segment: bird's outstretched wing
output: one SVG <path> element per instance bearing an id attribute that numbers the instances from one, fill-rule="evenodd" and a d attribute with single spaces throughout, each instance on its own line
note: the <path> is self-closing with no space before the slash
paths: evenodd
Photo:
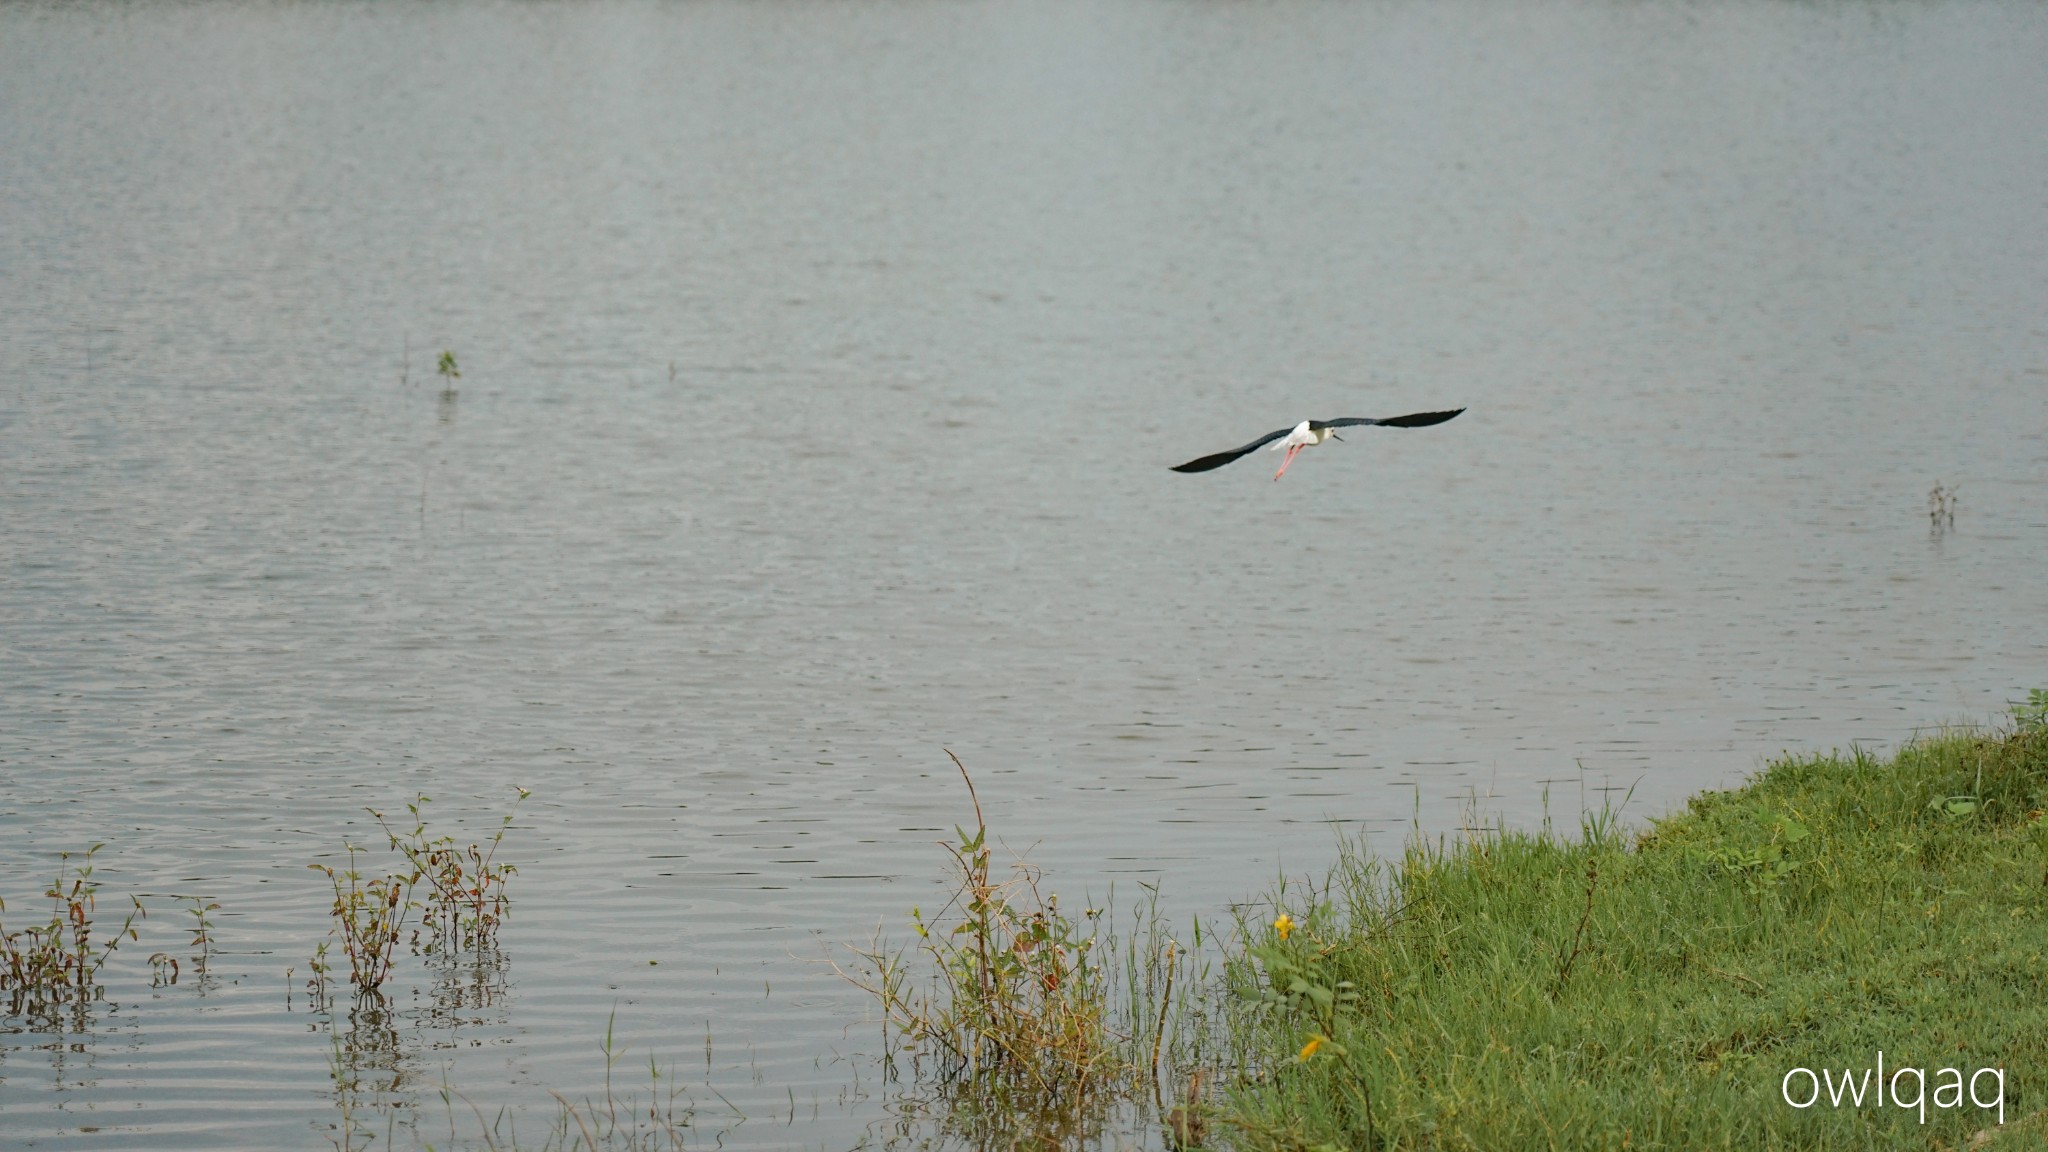
<path id="1" fill-rule="evenodd" d="M 1220 467 L 1287 435 L 1294 429 L 1290 426 L 1269 433 L 1239 448 L 1200 457 L 1177 466 L 1173 466 L 1171 470 L 1186 473 L 1202 472 Z"/>
<path id="2" fill-rule="evenodd" d="M 1434 425 L 1450 420 L 1466 410 L 1461 408 L 1454 410 L 1412 414 L 1388 418 L 1341 418 L 1324 421 L 1312 421 L 1310 426 L 1314 429 L 1371 425 L 1408 428 Z"/>

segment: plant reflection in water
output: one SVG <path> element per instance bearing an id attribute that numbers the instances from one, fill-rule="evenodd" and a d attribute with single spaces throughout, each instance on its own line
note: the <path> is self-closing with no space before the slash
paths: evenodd
<path id="1" fill-rule="evenodd" d="M 401 1008 L 390 994 L 373 993 L 326 1000 L 313 1006 L 330 1041 L 330 1076 L 337 1117 L 330 1123 L 329 1142 L 339 1149 L 356 1150 L 374 1146 L 380 1135 L 388 1143 L 398 1129 L 413 1129 L 419 1091 L 428 1081 L 421 1053 L 463 1047 L 462 1030 L 504 1026 L 508 1021 L 508 958 L 500 949 L 490 948 L 463 954 L 441 954 L 429 964 L 425 989 L 414 989 L 415 1006 Z"/>

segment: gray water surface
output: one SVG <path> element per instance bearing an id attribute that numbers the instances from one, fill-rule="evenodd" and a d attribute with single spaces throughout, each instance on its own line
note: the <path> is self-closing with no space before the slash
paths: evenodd
<path id="1" fill-rule="evenodd" d="M 1072 894 L 1161 881 L 1173 916 L 1210 918 L 1332 858 L 1338 825 L 1385 845 L 1455 827 L 1467 802 L 1522 826 L 1624 793 L 1643 819 L 1791 749 L 1896 744 L 1922 725 L 1986 718 L 2047 677 L 2048 9 L 2034 3 L 1062 3 L 222 3 L 0 4 L 0 888 L 13 929 L 64 851 L 98 842 L 103 913 L 135 891 L 153 908 L 84 1035 L 0 1025 L 0 1144 L 69 1149 L 326 1147 L 337 1121 L 328 1033 L 297 993 L 331 899 L 317 873 L 420 790 L 446 829 L 480 835 L 530 787 L 503 854 L 520 866 L 497 984 L 473 995 L 407 966 L 381 1065 L 423 1138 L 446 1142 L 440 1083 L 543 1128 L 554 1101 L 602 1090 L 607 1017 L 636 1083 L 653 1054 L 731 1147 L 845 1147 L 892 1131 L 867 1004 L 819 961 L 939 900 L 940 839 L 970 813 L 943 746 L 967 760 L 996 831 Z M 1276 485 L 1269 453 L 1202 476 L 1166 467 L 1302 419 L 1463 407 L 1455 422 L 1314 447 Z M 144 956 L 188 952 L 178 894 L 219 902 L 212 978 L 150 989 Z M 1961 487 L 1954 530 L 1932 532 L 1924 501 L 1937 482 Z M 447 348 L 463 374 L 446 397 L 433 365 Z"/>

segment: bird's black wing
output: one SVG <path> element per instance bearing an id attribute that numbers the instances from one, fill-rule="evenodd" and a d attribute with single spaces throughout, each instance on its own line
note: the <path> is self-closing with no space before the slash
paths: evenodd
<path id="1" fill-rule="evenodd" d="M 1204 456 L 1173 467 L 1174 471 L 1188 473 L 1207 471 L 1223 466 L 1288 434 L 1294 429 L 1290 426 L 1267 434 L 1239 448 Z"/>
<path id="2" fill-rule="evenodd" d="M 1315 429 L 1340 427 L 1373 425 L 1393 427 L 1422 427 L 1438 424 L 1449 420 L 1466 410 L 1461 408 L 1454 410 L 1412 414 L 1388 418 L 1341 418 L 1325 421 L 1313 421 L 1310 426 Z"/>

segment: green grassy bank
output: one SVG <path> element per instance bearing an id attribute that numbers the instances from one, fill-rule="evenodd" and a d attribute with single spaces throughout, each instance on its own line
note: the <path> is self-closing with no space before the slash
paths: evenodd
<path id="1" fill-rule="evenodd" d="M 1288 924 L 1256 932 L 1254 947 L 1232 962 L 1237 985 L 1267 1004 L 1242 1018 L 1256 1066 L 1204 1125 L 1206 1143 L 1248 1148 L 2048 1148 L 2048 758 L 2048 728 L 2030 718 L 2009 734 L 1956 733 L 1915 743 L 1888 760 L 1857 753 L 1782 760 L 1739 790 L 1706 794 L 1636 837 L 1597 817 L 1575 839 L 1498 831 L 1451 844 L 1412 846 L 1398 862 L 1348 853 L 1325 893 L 1283 896 Z M 1844 1081 L 1866 1083 L 1863 1106 L 1829 1096 Z M 1887 1092 L 1879 1107 L 1874 1072 L 1882 1051 Z"/>

